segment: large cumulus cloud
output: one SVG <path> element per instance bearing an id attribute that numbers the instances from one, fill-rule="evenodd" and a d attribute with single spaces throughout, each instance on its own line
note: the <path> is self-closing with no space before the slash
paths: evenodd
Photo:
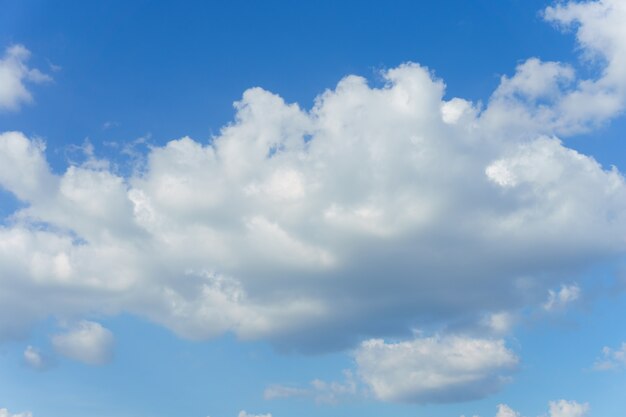
<path id="1" fill-rule="evenodd" d="M 459 318 L 483 320 L 485 315 L 544 301 L 546 290 L 562 283 L 574 271 L 625 253 L 626 189 L 622 175 L 615 169 L 604 169 L 595 160 L 566 147 L 555 135 L 579 132 L 616 116 L 624 106 L 625 49 L 616 39 L 621 33 L 602 29 L 596 38 L 587 33 L 619 21 L 625 10 L 619 2 L 566 3 L 545 13 L 550 20 L 575 26 L 582 49 L 605 59 L 605 69 L 597 79 L 580 80 L 571 66 L 532 59 L 520 65 L 514 75 L 504 78 L 486 108 L 459 98 L 445 100 L 445 84 L 424 67 L 409 63 L 384 72 L 385 86 L 372 88 L 363 77 L 349 76 L 318 97 L 312 110 L 304 110 L 261 88 L 249 89 L 236 105 L 236 119 L 207 144 L 185 137 L 148 150 L 145 165 L 129 176 L 120 175 L 105 161 L 91 161 L 54 174 L 47 165 L 44 144 L 15 131 L 0 134 L 0 184 L 25 204 L 0 226 L 0 335 L 14 335 L 46 316 L 79 318 L 91 313 L 131 312 L 167 326 L 184 337 L 202 339 L 230 331 L 245 339 L 265 338 L 282 347 L 306 349 L 349 347 L 366 338 L 405 334 L 425 324 L 444 325 Z M 575 100 L 598 103 L 585 110 Z"/>

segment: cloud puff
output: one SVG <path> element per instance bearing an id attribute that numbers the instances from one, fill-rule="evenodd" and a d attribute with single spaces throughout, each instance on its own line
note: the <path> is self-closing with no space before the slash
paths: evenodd
<path id="1" fill-rule="evenodd" d="M 581 404 L 574 401 L 558 400 L 560 401 L 554 401 L 549 403 L 549 407 L 550 417 L 582 417 L 586 416 L 590 408 L 587 403 Z"/>
<path id="2" fill-rule="evenodd" d="M 497 407 L 497 412 L 496 417 L 521 417 L 520 413 L 519 413 L 515 411 L 505 404 L 499 404 Z"/>
<path id="3" fill-rule="evenodd" d="M 266 414 L 250 414 L 245 411 L 240 411 L 238 415 L 238 417 L 272 417 L 272 415 L 270 413 Z"/>
<path id="4" fill-rule="evenodd" d="M 48 368 L 51 364 L 50 358 L 49 358 L 39 351 L 40 350 L 30 345 L 24 350 L 23 355 L 24 363 L 29 367 L 36 370 L 43 370 Z"/>
<path id="5" fill-rule="evenodd" d="M 371 389 L 376 398 L 386 401 L 425 403 L 465 401 L 480 398 L 497 391 L 509 380 L 510 373 L 515 370 L 518 363 L 518 357 L 506 348 L 502 340 L 478 339 L 456 336 L 419 338 L 407 342 L 389 343 L 377 339 L 364 342 L 354 354 L 359 374 L 363 380 Z"/>
<path id="6" fill-rule="evenodd" d="M 113 333 L 98 323 L 83 320 L 63 333 L 57 334 L 52 337 L 52 343 L 56 352 L 64 356 L 77 361 L 92 365 L 101 365 L 111 360 L 114 341 Z"/>
<path id="7" fill-rule="evenodd" d="M 626 367 L 626 343 L 622 343 L 622 345 L 617 349 L 613 349 L 609 347 L 605 346 L 602 350 L 602 358 L 598 359 L 594 364 L 593 369 L 598 371 L 613 370 L 622 368 Z"/>
<path id="8" fill-rule="evenodd" d="M 580 298 L 581 291 L 580 287 L 576 284 L 570 285 L 561 285 L 559 292 L 552 290 L 548 290 L 548 300 L 543 304 L 543 308 L 547 311 L 552 311 L 562 309 L 568 305 L 574 302 Z"/>
<path id="9" fill-rule="evenodd" d="M 581 46 L 606 58 L 606 69 L 597 80 L 580 80 L 568 65 L 529 60 L 511 77 L 505 77 L 485 109 L 460 98 L 445 100 L 445 84 L 418 64 L 406 64 L 384 72 L 385 85 L 375 89 L 359 76 L 348 76 L 318 97 L 313 108 L 306 111 L 262 89 L 250 88 L 236 105 L 236 118 L 208 144 L 185 137 L 148 150 L 145 163 L 130 176 L 119 175 L 107 161 L 91 160 L 57 175 L 49 169 L 43 144 L 18 132 L 0 133 L 0 184 L 25 204 L 0 226 L 0 314 L 0 337 L 9 337 L 50 315 L 75 318 L 94 311 L 102 314 L 133 313 L 164 325 L 186 338 L 202 339 L 230 331 L 245 339 L 267 339 L 282 348 L 310 350 L 352 347 L 367 338 L 410 336 L 412 327 L 442 326 L 460 319 L 481 322 L 490 314 L 503 314 L 529 304 L 540 305 L 546 292 L 572 274 L 605 259 L 621 257 L 626 249 L 626 185 L 617 169 L 604 170 L 595 160 L 566 147 L 553 135 L 581 130 L 618 114 L 621 106 L 604 106 L 603 114 L 566 105 L 573 96 L 608 93 L 622 103 L 618 62 L 626 55 L 619 41 L 611 49 L 580 35 L 600 24 L 613 24 L 623 9 L 618 6 L 596 16 L 575 15 Z M 569 23 L 564 7 L 546 13 L 551 20 Z M 508 323 L 495 317 L 489 327 L 507 329 Z"/>
<path id="10" fill-rule="evenodd" d="M 4 55 L 0 60 L 0 111 L 5 110 L 18 110 L 22 104 L 32 102 L 33 99 L 25 84 L 26 82 L 39 83 L 51 81 L 51 77 L 43 73 L 36 69 L 29 68 L 26 63 L 30 56 L 30 52 L 24 46 L 17 44 L 7 48 Z"/>
<path id="11" fill-rule="evenodd" d="M 514 135 L 524 135 L 527 130 L 567 135 L 591 129 L 622 113 L 626 105 L 626 47 L 623 41 L 626 35 L 622 22 L 626 19 L 626 7 L 622 0 L 602 0 L 585 2 L 565 1 L 545 10 L 544 17 L 563 29 L 574 29 L 584 59 L 596 63 L 598 77 L 594 79 L 578 79 L 572 66 L 556 62 L 543 62 L 535 58 L 530 59 L 519 65 L 513 77 L 504 76 L 500 85 L 492 97 L 489 107 L 484 116 L 494 129 Z"/>
<path id="12" fill-rule="evenodd" d="M 463 336 L 435 336 L 431 337 L 416 337 L 409 341 L 388 343 L 380 339 L 374 339 L 363 342 L 353 353 L 356 367 L 354 371 L 344 370 L 345 382 L 313 380 L 307 389 L 296 386 L 271 385 L 264 391 L 264 398 L 271 399 L 298 397 L 312 398 L 318 403 L 335 403 L 359 396 L 361 397 L 372 396 L 379 400 L 394 402 L 425 403 L 459 402 L 480 398 L 497 391 L 506 383 L 511 380 L 510 376 L 516 369 L 519 360 L 514 353 L 505 347 L 504 341 L 500 340 L 474 338 Z"/>
<path id="13" fill-rule="evenodd" d="M 358 387 L 359 383 L 351 370 L 344 370 L 344 382 L 339 382 L 335 381 L 329 382 L 318 379 L 312 380 L 309 388 L 302 388 L 295 386 L 290 386 L 275 384 L 268 387 L 264 390 L 264 398 L 268 400 L 284 398 L 303 397 L 313 398 L 316 403 L 333 404 L 363 394 Z"/>
<path id="14" fill-rule="evenodd" d="M 32 413 L 30 412 L 24 412 L 16 414 L 11 414 L 8 409 L 4 408 L 0 408 L 0 417 L 32 417 Z"/>

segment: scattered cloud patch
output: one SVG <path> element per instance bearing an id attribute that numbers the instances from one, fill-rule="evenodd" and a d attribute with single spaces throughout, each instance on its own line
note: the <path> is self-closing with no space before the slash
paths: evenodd
<path id="1" fill-rule="evenodd" d="M 543 308 L 547 311 L 561 310 L 565 308 L 571 304 L 579 299 L 581 295 L 581 291 L 580 287 L 576 283 L 571 285 L 561 285 L 560 289 L 559 291 L 549 290 L 548 293 L 548 300 L 543 304 Z"/>
<path id="2" fill-rule="evenodd" d="M 0 59 L 0 111 L 7 110 L 14 111 L 20 108 L 22 104 L 33 102 L 33 96 L 27 88 L 27 83 L 39 83 L 51 81 L 51 77 L 36 69 L 29 68 L 26 63 L 31 55 L 29 50 L 22 45 L 17 44 L 7 47 L 4 54 Z"/>
<path id="3" fill-rule="evenodd" d="M 51 359 L 45 355 L 38 349 L 34 347 L 29 345 L 23 352 L 23 359 L 25 364 L 29 367 L 36 370 L 44 370 L 48 368 L 51 364 Z"/>
<path id="4" fill-rule="evenodd" d="M 102 126 L 102 130 L 107 130 L 115 128 L 120 126 L 120 123 L 115 121 L 105 121 Z"/>
<path id="5" fill-rule="evenodd" d="M 584 417 L 588 415 L 590 408 L 588 403 L 579 403 L 575 401 L 561 400 L 556 401 L 550 401 L 548 405 L 549 409 L 547 417 Z M 499 404 L 497 407 L 497 412 L 495 417 L 523 417 L 522 414 L 514 410 L 506 404 Z M 538 417 L 546 417 L 545 413 Z"/>
<path id="6" fill-rule="evenodd" d="M 4 408 L 0 408 L 0 417 L 32 417 L 32 413 L 30 412 L 24 412 L 16 414 L 14 414 L 10 413 L 8 409 Z"/>
<path id="7" fill-rule="evenodd" d="M 362 343 L 355 353 L 355 359 L 360 377 L 369 387 L 376 398 L 383 401 L 425 403 L 459 402 L 481 398 L 498 391 L 505 384 L 510 381 L 510 375 L 516 368 L 519 361 L 516 355 L 506 347 L 503 340 L 479 339 L 457 336 L 436 336 L 423 338 L 416 337 L 413 341 L 394 343 L 387 343 L 379 339 L 370 340 Z"/>
<path id="8" fill-rule="evenodd" d="M 521 414 L 515 411 L 505 404 L 499 404 L 497 407 L 497 412 L 496 417 L 521 417 Z"/>
<path id="9" fill-rule="evenodd" d="M 626 77 L 626 51 L 620 36 L 623 6 L 600 3 L 566 3 L 545 13 L 550 20 L 574 25 L 581 47 L 602 57 L 605 68 L 595 80 L 580 79 L 568 64 L 528 60 L 502 81 L 485 108 L 461 98 L 445 100 L 445 84 L 422 65 L 408 63 L 384 72 L 385 86 L 372 88 L 364 78 L 351 75 L 320 95 L 311 109 L 304 109 L 258 87 L 247 90 L 236 104 L 236 117 L 208 144 L 185 137 L 145 149 L 138 168 L 124 176 L 92 153 L 60 174 L 50 170 L 43 142 L 18 132 L 0 133 L 0 185 L 25 203 L 0 230 L 0 338 L 5 338 L 50 315 L 70 317 L 127 312 L 158 322 L 184 337 L 200 340 L 231 331 L 242 339 L 266 339 L 283 349 L 316 351 L 355 347 L 364 339 L 405 336 L 426 324 L 442 328 L 461 319 L 484 326 L 485 314 L 492 314 L 489 327 L 502 333 L 510 326 L 506 313 L 544 302 L 544 295 L 573 270 L 582 270 L 600 260 L 617 259 L 626 252 L 622 230 L 626 229 L 626 183 L 617 168 L 605 169 L 592 158 L 565 146 L 556 136 L 571 134 L 612 118 L 621 111 Z M 551 307 L 572 301 L 574 287 L 555 292 Z M 589 28 L 612 26 L 597 39 L 588 39 Z"/>
<path id="10" fill-rule="evenodd" d="M 516 323 L 518 319 L 514 313 L 506 311 L 502 311 L 489 314 L 483 318 L 481 324 L 495 334 L 499 334 L 501 335 L 509 333 L 513 327 Z"/>
<path id="11" fill-rule="evenodd" d="M 52 343 L 56 351 L 60 354 L 68 358 L 91 365 L 101 365 L 106 363 L 111 360 L 113 351 L 114 339 L 112 332 L 98 323 L 84 320 L 72 326 L 63 333 L 57 334 L 52 337 Z"/>
<path id="12" fill-rule="evenodd" d="M 318 379 L 313 380 L 308 388 L 303 388 L 295 386 L 290 386 L 275 384 L 266 388 L 264 392 L 264 398 L 268 400 L 299 397 L 304 398 L 312 398 L 317 404 L 335 404 L 363 394 L 359 387 L 359 383 L 351 370 L 344 370 L 344 382 L 339 382 L 335 381 L 329 382 Z"/>
<path id="13" fill-rule="evenodd" d="M 575 401 L 560 400 L 556 401 L 549 402 L 549 412 L 550 417 L 583 417 L 587 415 L 590 409 L 589 404 L 585 403 L 582 404 Z"/>
<path id="14" fill-rule="evenodd" d="M 622 343 L 622 345 L 617 349 L 613 349 L 609 347 L 605 346 L 602 350 L 602 357 L 597 360 L 594 364 L 593 369 L 600 371 L 622 369 L 626 368 L 626 343 Z"/>
<path id="15" fill-rule="evenodd" d="M 238 417 L 271 417 L 273 416 L 269 413 L 265 414 L 254 414 L 246 413 L 248 412 L 242 410 L 242 411 L 239 412 Z"/>

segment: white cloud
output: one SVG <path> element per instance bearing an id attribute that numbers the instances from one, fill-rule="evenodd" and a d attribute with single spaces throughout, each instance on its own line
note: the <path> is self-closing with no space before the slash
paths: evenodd
<path id="1" fill-rule="evenodd" d="M 318 403 L 336 403 L 358 397 L 368 397 L 372 395 L 378 400 L 394 402 L 428 403 L 465 401 L 480 398 L 497 391 L 511 379 L 510 375 L 517 369 L 518 357 L 506 347 L 503 340 L 473 338 L 462 336 L 436 336 L 432 337 L 416 337 L 409 341 L 393 343 L 387 343 L 379 338 L 363 342 L 354 352 L 355 370 L 344 370 L 344 382 L 328 382 L 317 379 L 312 381 L 309 388 L 274 384 L 264 391 L 264 399 L 274 399 L 296 397 L 312 398 Z"/>
<path id="2" fill-rule="evenodd" d="M 127 312 L 161 323 L 184 337 L 202 339 L 230 331 L 245 339 L 267 339 L 282 348 L 310 350 L 352 347 L 365 338 L 400 337 L 423 325 L 442 326 L 461 319 L 481 323 L 492 314 L 488 327 L 504 333 L 509 325 L 506 314 L 529 304 L 542 305 L 544 294 L 574 270 L 581 270 L 601 259 L 621 256 L 626 249 L 622 231 L 626 228 L 626 184 L 617 169 L 604 170 L 595 160 L 566 147 L 555 137 L 571 119 L 582 128 L 616 113 L 572 115 L 563 103 L 576 92 L 591 92 L 568 65 L 531 60 L 520 66 L 516 76 L 504 78 L 486 109 L 463 99 L 444 100 L 445 86 L 428 69 L 412 63 L 385 72 L 386 86 L 373 88 L 361 77 L 349 76 L 317 98 L 315 106 L 307 112 L 260 88 L 249 89 L 238 104 L 236 118 L 208 145 L 185 137 L 147 150 L 145 165 L 128 176 L 119 175 L 107 162 L 90 160 L 57 175 L 49 169 L 43 143 L 16 132 L 0 133 L 0 185 L 16 195 L 26 205 L 0 226 L 0 337 L 6 338 L 51 315 L 66 317 Z M 584 47 L 605 55 L 612 75 L 625 53 L 619 42 L 609 51 L 579 36 Z M 605 72 L 597 85 L 617 85 L 621 79 Z M 583 16 L 578 35 L 598 23 Z M 596 18 L 609 25 L 614 19 L 611 10 Z"/>
<path id="3" fill-rule="evenodd" d="M 558 401 L 553 401 L 549 403 L 549 407 L 550 417 L 582 417 L 586 416 L 590 408 L 587 403 L 581 404 L 574 401 L 560 400 Z"/>
<path id="4" fill-rule="evenodd" d="M 559 310 L 564 308 L 579 299 L 581 294 L 581 289 L 576 283 L 571 285 L 561 285 L 560 291 L 548 290 L 548 300 L 543 304 L 543 308 L 547 311 Z"/>
<path id="5" fill-rule="evenodd" d="M 502 335 L 507 333 L 511 331 L 517 320 L 517 318 L 514 313 L 509 312 L 505 311 L 491 313 L 482 318 L 481 324 L 493 333 Z"/>
<path id="6" fill-rule="evenodd" d="M 30 412 L 24 412 L 16 414 L 11 414 L 8 409 L 4 408 L 0 408 L 0 417 L 32 417 L 32 413 Z"/>
<path id="7" fill-rule="evenodd" d="M 609 347 L 605 346 L 602 350 L 602 358 L 598 359 L 594 364 L 593 368 L 596 370 L 601 371 L 618 369 L 626 367 L 626 343 L 622 343 L 618 349 L 613 349 Z"/>
<path id="8" fill-rule="evenodd" d="M 304 397 L 308 397 L 311 392 L 309 389 L 292 386 L 283 385 L 279 384 L 274 384 L 267 387 L 264 391 L 263 395 L 265 400 L 269 400 L 285 398 Z"/>
<path id="9" fill-rule="evenodd" d="M 24 363 L 28 366 L 34 369 L 39 370 L 44 370 L 50 366 L 50 359 L 47 357 L 35 347 L 28 345 L 23 354 Z"/>
<path id="10" fill-rule="evenodd" d="M 238 415 L 238 417 L 271 417 L 273 416 L 269 413 L 265 414 L 252 414 L 248 413 L 245 411 L 240 411 Z"/>
<path id="11" fill-rule="evenodd" d="M 509 375 L 517 367 L 518 359 L 514 353 L 506 348 L 503 340 L 479 339 L 456 336 L 438 337 L 416 338 L 409 342 L 386 343 L 382 340 L 376 339 L 363 342 L 355 354 L 359 375 L 370 388 L 376 398 L 386 401 L 413 402 L 419 403 L 463 401 L 480 398 L 497 391 L 510 379 Z"/>
<path id="12" fill-rule="evenodd" d="M 57 334 L 52 337 L 52 343 L 56 351 L 60 354 L 74 360 L 92 365 L 101 365 L 111 360 L 114 341 L 113 333 L 98 323 L 83 320 L 63 333 Z"/>
<path id="13" fill-rule="evenodd" d="M 30 52 L 23 46 L 18 44 L 7 48 L 4 55 L 0 60 L 0 111 L 5 110 L 18 110 L 22 104 L 32 102 L 32 95 L 28 90 L 25 83 L 29 82 L 34 83 L 38 83 L 50 81 L 50 77 L 36 69 L 29 68 L 26 64 L 30 56 Z"/>

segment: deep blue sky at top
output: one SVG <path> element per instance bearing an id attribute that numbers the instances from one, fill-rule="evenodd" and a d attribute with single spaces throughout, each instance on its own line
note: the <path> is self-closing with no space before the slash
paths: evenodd
<path id="1" fill-rule="evenodd" d="M 18 113 L 0 114 L 0 130 L 20 130 L 46 139 L 51 160 L 55 162 L 55 149 L 68 143 L 80 144 L 87 136 L 97 146 L 103 140 L 129 141 L 149 133 L 156 145 L 186 135 L 206 141 L 233 117 L 232 102 L 239 99 L 244 89 L 258 85 L 287 99 L 309 109 L 316 95 L 333 86 L 346 74 L 359 74 L 377 83 L 377 71 L 411 60 L 427 66 L 448 84 L 448 95 L 485 101 L 503 74 L 512 74 L 517 63 L 533 55 L 546 60 L 574 60 L 573 36 L 564 36 L 542 20 L 539 11 L 552 2 L 535 0 L 347 1 L 220 1 L 172 2 L 143 0 L 94 2 L 84 1 L 0 0 L 0 47 L 20 42 L 33 52 L 32 65 L 53 74 L 54 84 L 34 87 L 36 104 Z M 103 130 L 104 122 L 115 122 L 116 128 Z M 63 67 L 54 73 L 49 64 Z"/>

